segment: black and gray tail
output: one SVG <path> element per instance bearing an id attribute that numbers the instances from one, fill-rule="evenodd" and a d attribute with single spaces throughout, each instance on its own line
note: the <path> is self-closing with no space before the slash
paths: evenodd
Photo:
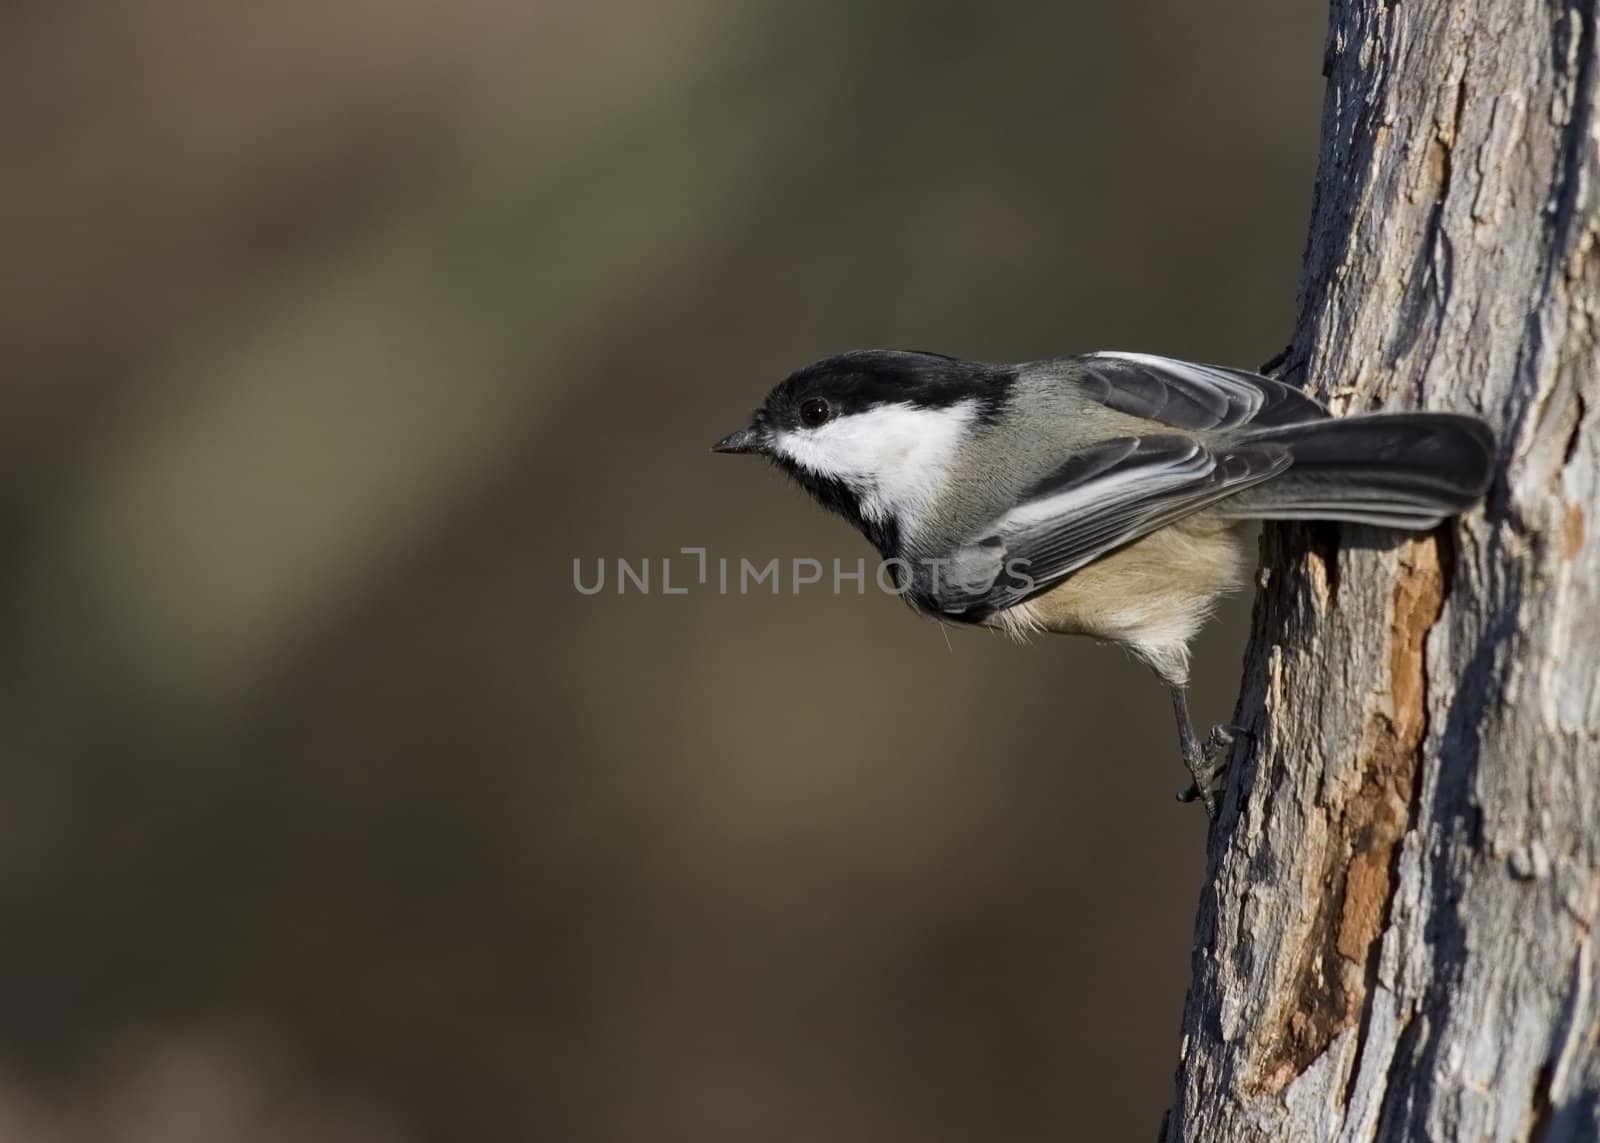
<path id="1" fill-rule="evenodd" d="M 1217 507 L 1223 514 L 1238 518 L 1336 520 L 1411 530 L 1425 530 L 1469 508 L 1483 497 L 1494 471 L 1495 442 L 1488 425 L 1474 417 L 1447 413 L 1395 413 L 1324 419 L 1268 429 L 1247 435 L 1247 441 L 1286 445 L 1293 463 L 1282 475 L 1231 497 Z"/>

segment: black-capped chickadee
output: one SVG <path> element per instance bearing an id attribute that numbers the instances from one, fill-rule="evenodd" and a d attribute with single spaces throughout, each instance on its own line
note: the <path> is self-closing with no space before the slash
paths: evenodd
<path id="1" fill-rule="evenodd" d="M 719 452 L 764 454 L 826 506 L 855 524 L 895 568 L 908 602 L 928 615 L 998 628 L 1016 636 L 1038 631 L 1083 634 L 1121 645 L 1152 668 L 1171 690 L 1184 762 L 1210 814 L 1228 731 L 1219 727 L 1203 745 L 1194 732 L 1187 705 L 1188 643 L 1220 597 L 1245 582 L 1250 520 L 1334 520 L 1416 531 L 1429 529 L 1478 502 L 1491 481 L 1495 445 L 1489 427 L 1475 417 L 1446 413 L 1373 414 L 1338 418 L 1296 388 L 1254 373 L 1140 354 L 1104 352 L 1015 365 L 980 364 L 931 353 L 872 350 L 841 354 L 802 368 L 773 389 L 750 423 L 713 446 Z"/>

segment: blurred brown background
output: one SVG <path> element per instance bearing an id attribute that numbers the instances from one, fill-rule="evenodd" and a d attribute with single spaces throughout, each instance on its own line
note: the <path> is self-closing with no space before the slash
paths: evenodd
<path id="1" fill-rule="evenodd" d="M 1202 860 L 1202 814 L 1170 800 L 1182 782 L 1164 690 L 1118 652 L 1071 639 L 1015 648 L 986 633 L 939 630 L 881 595 L 577 595 L 571 560 L 669 555 L 686 544 L 753 559 L 868 555 L 864 542 L 757 463 L 706 452 L 785 372 L 826 352 L 883 344 L 1003 361 L 1112 346 L 1256 366 L 1287 340 L 1315 155 L 1324 12 L 1270 0 L 1054 5 L 577 0 L 240 4 L 193 0 L 35 0 L 0 13 L 0 339 L 6 364 L 0 424 L 0 1140 L 1006 1140 L 1150 1138 L 1167 1103 Z M 1248 600 L 1237 603 L 1197 657 L 1200 717 L 1229 715 Z"/>

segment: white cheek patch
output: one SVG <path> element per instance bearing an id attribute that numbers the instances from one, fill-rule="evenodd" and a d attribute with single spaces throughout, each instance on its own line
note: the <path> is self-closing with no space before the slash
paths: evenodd
<path id="1" fill-rule="evenodd" d="M 971 400 L 932 410 L 901 402 L 842 417 L 817 428 L 785 431 L 776 435 L 775 448 L 796 464 L 820 476 L 844 481 L 859 495 L 862 514 L 879 522 L 893 516 L 909 524 L 938 497 L 945 487 L 956 452 L 978 418 L 977 401 Z"/>

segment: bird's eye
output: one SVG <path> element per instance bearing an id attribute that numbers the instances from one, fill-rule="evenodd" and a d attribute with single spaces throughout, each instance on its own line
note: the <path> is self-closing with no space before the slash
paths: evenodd
<path id="1" fill-rule="evenodd" d="M 827 401 L 819 398 L 812 398 L 803 402 L 800 407 L 800 417 L 803 424 L 808 427 L 817 427 L 828 421 L 831 416 L 831 410 Z"/>

